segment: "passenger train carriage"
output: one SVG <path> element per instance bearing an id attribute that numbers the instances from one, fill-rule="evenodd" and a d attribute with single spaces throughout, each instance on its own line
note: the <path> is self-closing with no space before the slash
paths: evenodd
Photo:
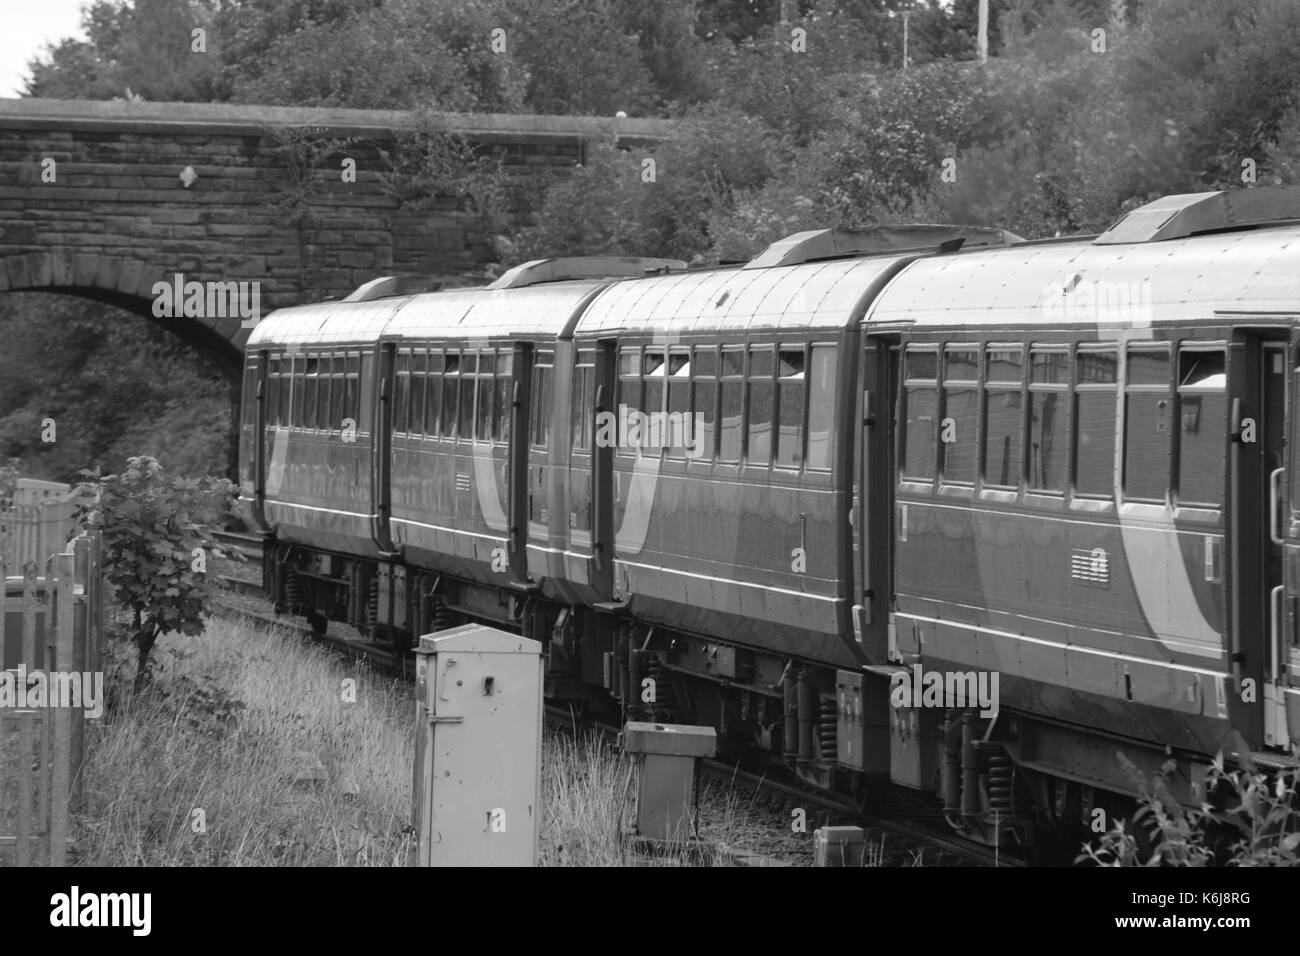
<path id="1" fill-rule="evenodd" d="M 1289 765 L 1300 737 L 1300 483 L 1291 478 L 1300 312 L 1300 188 L 1171 196 L 1132 211 L 1101 236 L 1027 242 L 994 228 L 923 226 L 792 235 L 744 265 L 694 271 L 670 260 L 592 258 L 527 262 L 484 288 L 417 293 L 395 278 L 376 280 L 342 301 L 280 310 L 259 323 L 248 343 L 241 442 L 241 511 L 269 537 L 266 584 L 278 604 L 323 624 L 337 618 L 404 649 L 419 635 L 470 618 L 521 631 L 546 645 L 548 694 L 587 706 L 620 705 L 624 716 L 713 724 L 725 742 L 761 749 L 816 786 L 859 794 L 880 779 L 936 794 L 953 825 L 975 839 L 1031 843 L 1040 829 L 1089 823 L 1094 807 L 1127 813 L 1136 787 L 1121 758 L 1150 773 L 1174 759 L 1173 793 L 1199 803 L 1209 760 L 1220 751 L 1274 767 Z M 965 692 L 977 686 L 997 692 L 991 707 Z M 943 680 L 934 695 L 918 692 L 927 673 Z"/>

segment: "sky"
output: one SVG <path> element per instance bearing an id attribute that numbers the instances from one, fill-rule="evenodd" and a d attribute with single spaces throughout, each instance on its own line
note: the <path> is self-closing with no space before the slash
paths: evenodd
<path id="1" fill-rule="evenodd" d="M 80 26 L 81 8 L 85 0 L 0 0 L 0 97 L 15 97 L 20 95 L 27 72 L 27 62 L 43 51 L 47 42 L 55 42 L 68 37 L 85 38 Z"/>

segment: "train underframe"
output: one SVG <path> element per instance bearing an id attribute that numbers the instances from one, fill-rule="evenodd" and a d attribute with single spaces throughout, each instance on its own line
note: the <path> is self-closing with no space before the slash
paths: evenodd
<path id="1" fill-rule="evenodd" d="M 1135 779 L 1122 779 L 1097 756 L 1121 747 L 1128 762 L 1149 778 L 1173 759 L 1173 797 L 1189 805 L 1204 800 L 1205 760 L 1020 713 L 982 717 L 976 708 L 891 708 L 889 667 L 853 672 L 679 632 L 587 608 L 559 605 L 533 594 L 467 581 L 394 562 L 373 561 L 279 542 L 267 545 L 263 584 L 279 612 L 304 616 L 321 635 L 331 619 L 351 625 L 373 642 L 399 652 L 408 651 L 421 635 L 473 621 L 521 633 L 543 644 L 546 696 L 549 701 L 620 721 L 637 720 L 714 726 L 721 750 L 779 765 L 811 787 L 842 796 L 867 811 L 903 788 L 928 796 L 927 806 L 967 839 L 1039 856 L 1048 846 L 1065 848 L 1056 860 L 1070 860 L 1082 843 L 1121 819 L 1133 820 L 1138 806 Z"/>

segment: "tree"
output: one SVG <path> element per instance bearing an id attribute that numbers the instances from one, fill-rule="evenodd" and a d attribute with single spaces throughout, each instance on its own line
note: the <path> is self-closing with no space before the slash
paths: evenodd
<path id="1" fill-rule="evenodd" d="M 215 0 L 135 0 L 133 5 L 120 0 L 96 0 L 85 7 L 82 20 L 87 40 L 64 40 L 28 65 L 33 77 L 26 84 L 28 96 L 106 99 L 123 96 L 127 88 L 149 101 L 209 101 L 216 98 L 221 59 L 220 38 L 214 27 Z M 204 30 L 201 52 L 195 50 L 195 29 Z"/>
<path id="2" fill-rule="evenodd" d="M 229 511 L 233 484 L 226 479 L 169 477 L 155 458 L 136 455 L 121 474 L 101 475 L 97 469 L 84 472 L 86 479 L 77 486 L 77 519 L 85 529 L 102 532 L 103 562 L 118 605 L 132 612 L 128 637 L 137 649 L 136 693 L 149 682 L 149 656 L 159 637 L 168 633 L 201 634 L 205 628 L 204 616 L 212 592 L 205 566 L 209 555 L 222 553 L 204 529 L 217 526 Z"/>

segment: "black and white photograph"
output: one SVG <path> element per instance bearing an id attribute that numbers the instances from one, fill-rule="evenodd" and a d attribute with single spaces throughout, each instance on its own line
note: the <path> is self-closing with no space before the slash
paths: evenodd
<path id="1" fill-rule="evenodd" d="M 416 868 L 619 868 L 621 884 L 522 879 L 520 897 L 565 893 L 565 912 L 680 912 L 760 928 L 819 918 L 950 920 L 989 940 L 1043 920 L 1044 937 L 1182 929 L 1224 946 L 1291 919 L 1269 868 L 1300 866 L 1300 0 L 2 0 L 0 45 L 0 882 L 30 883 L 32 904 L 4 912 L 39 931 L 180 939 L 176 895 L 229 885 L 217 870 L 240 867 L 256 905 L 282 892 L 276 912 L 373 906 L 374 926 L 398 925 L 428 886 Z M 661 869 L 713 871 L 660 897 Z M 1047 868 L 1071 908 L 1045 910 Z"/>

